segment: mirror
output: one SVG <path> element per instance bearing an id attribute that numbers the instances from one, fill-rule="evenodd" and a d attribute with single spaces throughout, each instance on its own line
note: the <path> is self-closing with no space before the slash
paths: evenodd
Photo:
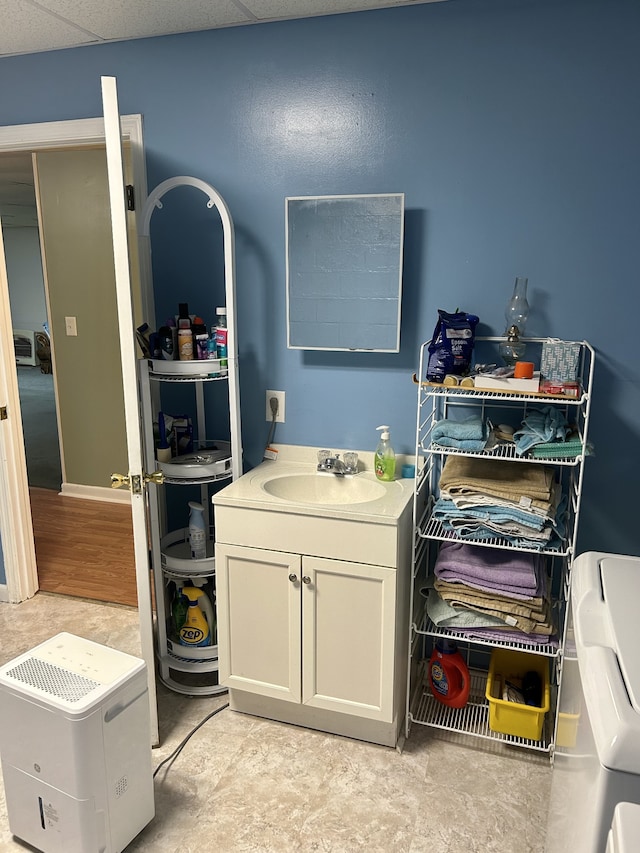
<path id="1" fill-rule="evenodd" d="M 402 281 L 402 257 L 404 226 L 404 193 L 396 194 L 307 197 L 290 197 L 286 199 L 287 322 L 288 347 L 293 349 L 391 352 L 399 352 Z"/>

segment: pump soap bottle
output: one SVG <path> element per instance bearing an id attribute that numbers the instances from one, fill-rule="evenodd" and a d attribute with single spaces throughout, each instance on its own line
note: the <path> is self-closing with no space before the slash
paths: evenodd
<path id="1" fill-rule="evenodd" d="M 389 441 L 390 435 L 388 425 L 378 426 L 377 431 L 381 431 L 380 440 L 376 448 L 374 461 L 376 477 L 380 480 L 385 481 L 393 481 L 395 477 L 395 453 Z"/>

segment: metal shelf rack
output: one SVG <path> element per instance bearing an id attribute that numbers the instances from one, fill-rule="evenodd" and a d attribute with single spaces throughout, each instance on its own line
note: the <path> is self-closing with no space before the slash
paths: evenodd
<path id="1" fill-rule="evenodd" d="M 572 561 L 575 555 L 585 459 L 588 454 L 588 432 L 595 352 L 586 341 L 579 341 L 579 394 L 575 397 L 535 393 L 494 391 L 470 387 L 438 385 L 425 380 L 428 355 L 428 340 L 420 348 L 419 373 L 413 378 L 417 388 L 417 407 L 415 449 L 416 481 L 413 512 L 414 523 L 407 688 L 406 737 L 414 724 L 434 727 L 449 732 L 498 741 L 548 754 L 553 761 L 557 724 L 556 698 L 561 680 L 566 632 L 566 611 Z M 464 633 L 438 627 L 426 615 L 426 599 L 419 593 L 433 567 L 440 543 L 453 540 L 466 542 L 480 548 L 488 547 L 542 554 L 545 558 L 550 587 L 553 591 L 552 608 L 557 629 L 556 638 L 539 645 L 516 641 L 475 638 Z M 550 541 L 543 547 L 520 547 L 499 536 L 477 540 L 461 539 L 431 514 L 439 493 L 439 480 L 446 457 L 455 455 L 553 467 L 556 481 L 566 499 L 563 536 Z M 434 425 L 446 417 L 459 418 L 472 414 L 497 424 L 501 414 L 504 419 L 523 418 L 530 409 L 548 405 L 559 408 L 573 427 L 582 444 L 582 451 L 575 456 L 551 455 L 542 458 L 516 454 L 514 445 L 501 444 L 489 451 L 463 451 L 438 445 L 431 437 Z M 489 658 L 493 648 L 505 648 L 547 657 L 550 666 L 552 706 L 545 719 L 541 739 L 536 741 L 492 731 L 489 726 L 489 704 L 485 697 Z M 428 686 L 427 662 L 437 637 L 453 639 L 468 662 L 471 676 L 470 700 L 463 709 L 451 709 L 434 699 Z M 476 343 L 496 351 L 503 337 L 476 338 Z M 524 339 L 529 351 L 540 351 L 545 338 Z"/>

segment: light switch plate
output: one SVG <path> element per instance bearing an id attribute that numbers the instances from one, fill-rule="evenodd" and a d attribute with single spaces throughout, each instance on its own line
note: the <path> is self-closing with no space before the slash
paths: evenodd
<path id="1" fill-rule="evenodd" d="M 77 336 L 77 321 L 75 316 L 65 316 L 65 328 L 67 336 Z"/>

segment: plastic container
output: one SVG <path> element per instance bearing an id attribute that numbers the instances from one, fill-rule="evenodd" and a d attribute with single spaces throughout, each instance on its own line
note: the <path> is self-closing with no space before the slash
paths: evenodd
<path id="1" fill-rule="evenodd" d="M 217 315 L 217 320 L 215 333 L 217 358 L 220 360 L 220 374 L 224 375 L 228 373 L 228 336 L 226 312 L 226 307 L 219 307 L 216 309 Z"/>
<path id="2" fill-rule="evenodd" d="M 454 642 L 443 639 L 438 639 L 429 661 L 428 672 L 428 679 L 430 688 L 433 695 L 439 702 L 453 708 L 462 708 L 467 703 L 470 689 L 470 677 L 468 669 Z"/>
<path id="3" fill-rule="evenodd" d="M 494 649 L 492 652 L 485 694 L 489 705 L 489 728 L 495 732 L 536 741 L 541 739 L 545 716 L 550 708 L 549 664 L 546 658 L 528 653 L 503 649 Z M 508 681 L 515 684 L 521 683 L 525 674 L 531 671 L 538 673 L 542 683 L 542 703 L 540 707 L 523 704 L 502 699 L 504 683 Z"/>
<path id="4" fill-rule="evenodd" d="M 395 453 L 389 441 L 390 437 L 389 427 L 385 425 L 377 427 L 377 430 L 381 432 L 380 440 L 376 448 L 374 462 L 376 476 L 379 480 L 386 481 L 393 481 L 395 478 Z"/>
<path id="5" fill-rule="evenodd" d="M 191 500 L 188 505 L 190 509 L 189 520 L 189 534 L 191 554 L 192 559 L 206 559 L 206 542 L 207 538 L 206 527 L 204 517 L 204 508 L 202 504 Z"/>

